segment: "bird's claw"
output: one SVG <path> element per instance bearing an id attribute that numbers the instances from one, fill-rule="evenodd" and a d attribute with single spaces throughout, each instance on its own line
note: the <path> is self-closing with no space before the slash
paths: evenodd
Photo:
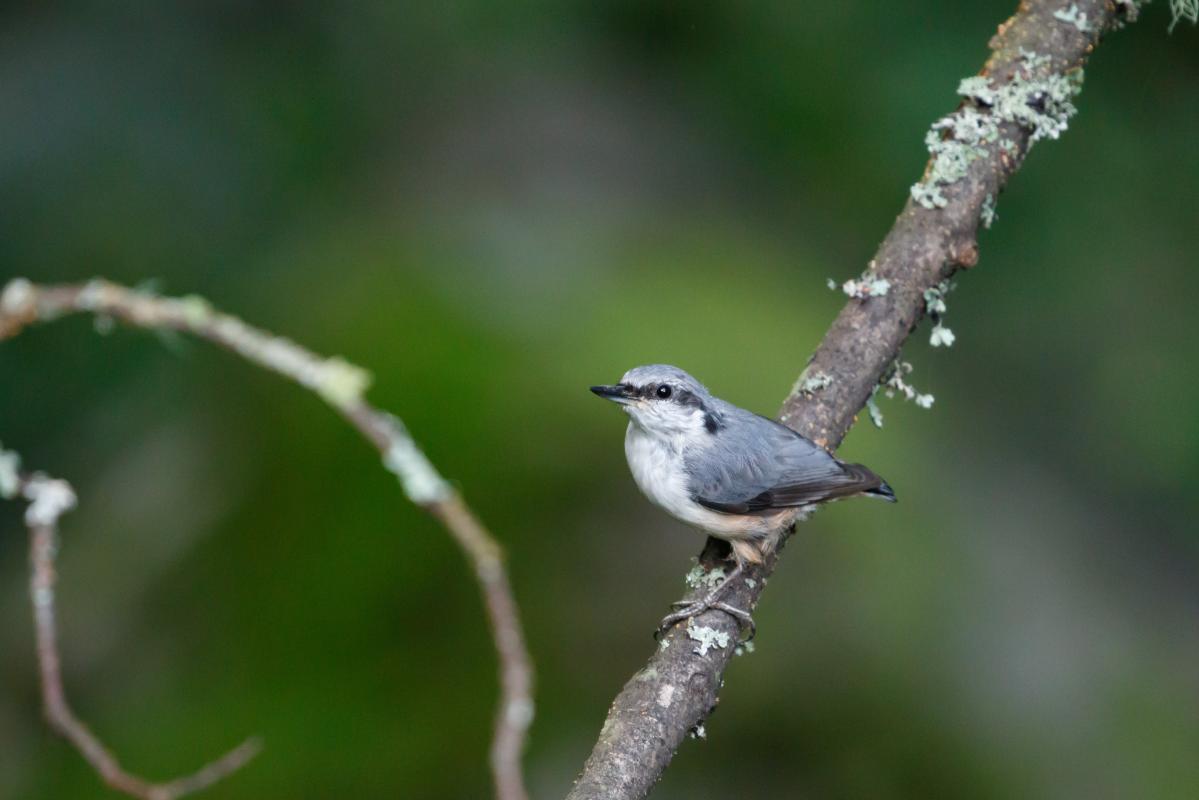
<path id="1" fill-rule="evenodd" d="M 750 613 L 720 600 L 733 584 L 734 580 L 742 574 L 744 568 L 743 564 L 738 563 L 734 570 L 724 580 L 701 599 L 691 601 L 685 600 L 672 603 L 672 608 L 681 608 L 662 619 L 654 635 L 656 641 L 666 634 L 675 624 L 694 617 L 710 609 L 720 610 L 728 614 L 738 621 L 742 632 L 748 629 L 748 636 L 740 641 L 751 641 L 756 634 L 756 627 Z"/>
<path id="2" fill-rule="evenodd" d="M 748 630 L 748 635 L 741 638 L 739 642 L 748 642 L 756 636 L 756 626 L 752 617 L 748 612 L 721 601 L 702 600 L 693 602 L 687 601 L 678 601 L 671 603 L 672 607 L 680 607 L 679 611 L 673 612 L 662 619 L 654 634 L 655 640 L 660 640 L 675 625 L 712 609 L 722 611 L 736 619 L 743 633 Z"/>

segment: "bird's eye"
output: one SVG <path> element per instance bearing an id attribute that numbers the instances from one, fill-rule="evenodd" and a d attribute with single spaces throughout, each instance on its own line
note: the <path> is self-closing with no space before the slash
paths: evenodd
<path id="1" fill-rule="evenodd" d="M 657 397 L 661 399 L 668 399 L 672 393 L 672 389 L 669 385 L 663 384 L 658 387 L 656 391 Z"/>

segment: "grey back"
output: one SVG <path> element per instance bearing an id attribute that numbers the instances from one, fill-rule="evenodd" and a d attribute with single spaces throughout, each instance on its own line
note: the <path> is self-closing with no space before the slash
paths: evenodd
<path id="1" fill-rule="evenodd" d="M 684 453 L 684 464 L 690 480 L 689 487 L 696 501 L 711 509 L 731 513 L 751 513 L 806 505 L 878 488 L 883 482 L 866 468 L 841 462 L 809 440 L 781 424 L 713 397 L 709 402 L 721 426 L 707 445 Z"/>

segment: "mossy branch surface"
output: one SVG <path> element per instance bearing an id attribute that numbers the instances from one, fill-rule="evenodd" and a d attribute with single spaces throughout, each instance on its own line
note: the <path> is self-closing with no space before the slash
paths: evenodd
<path id="1" fill-rule="evenodd" d="M 926 291 L 941 285 L 960 269 L 974 266 L 978 259 L 977 233 L 982 221 L 993 214 L 994 200 L 1037 140 L 1057 138 L 1070 115 L 1082 67 L 1105 31 L 1113 30 L 1135 17 L 1136 5 L 1105 0 L 1025 0 L 989 42 L 992 54 L 978 75 L 962 83 L 963 104 L 932 127 L 929 165 L 922 183 L 929 191 L 914 191 L 869 266 L 870 275 L 889 284 L 886 293 L 851 298 L 831 326 L 781 410 L 778 419 L 831 451 L 836 448 L 898 357 L 900 348 L 926 311 Z M 667 634 L 644 667 L 629 680 L 613 702 L 593 750 L 567 800 L 630 800 L 647 796 L 690 731 L 700 731 L 717 703 L 724 672 L 737 650 L 738 623 L 722 611 L 710 611 Z M 780 557 L 775 553 L 762 566 L 752 566 L 723 599 L 739 608 L 754 610 Z M 719 569 L 727 552 L 726 544 L 710 538 L 699 560 L 703 569 Z M 703 629 L 707 646 L 697 648 L 690 634 Z M 687 599 L 694 599 L 707 589 L 693 587 Z M 807 379 L 821 375 L 819 390 Z"/>
<path id="2" fill-rule="evenodd" d="M 501 547 L 448 482 L 438 473 L 398 419 L 365 401 L 370 375 L 339 357 L 323 358 L 290 340 L 262 330 L 217 310 L 200 297 L 168 298 L 99 280 L 75 285 L 43 286 L 16 278 L 0 292 L 0 341 L 15 336 L 31 324 L 51 321 L 70 314 L 89 313 L 100 319 L 118 320 L 142 328 L 180 331 L 211 341 L 316 393 L 355 427 L 381 454 L 385 468 L 396 475 L 407 497 L 438 519 L 467 556 L 481 589 L 500 666 L 500 705 L 495 722 L 490 758 L 497 799 L 527 800 L 520 759 L 533 715 L 533 671 Z M 31 503 L 26 515 L 31 534 L 34 606 L 45 709 L 51 725 L 79 750 L 112 788 L 146 800 L 170 800 L 214 782 L 241 766 L 258 750 L 253 740 L 191 777 L 165 784 L 153 784 L 123 771 L 117 761 L 70 711 L 61 683 L 53 611 L 53 558 L 58 516 L 74 505 L 74 494 L 65 483 L 40 476 L 21 477 L 17 455 L 0 449 L 0 499 L 24 498 Z"/>

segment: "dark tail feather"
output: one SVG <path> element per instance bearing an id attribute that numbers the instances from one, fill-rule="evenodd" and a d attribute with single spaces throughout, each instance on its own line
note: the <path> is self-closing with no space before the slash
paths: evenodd
<path id="1" fill-rule="evenodd" d="M 893 490 L 884 480 L 868 468 L 860 464 L 844 464 L 848 473 L 857 479 L 859 490 L 864 494 L 880 498 L 889 502 L 896 502 L 897 499 Z"/>
<path id="2" fill-rule="evenodd" d="M 866 491 L 867 494 L 881 498 L 889 502 L 897 502 L 896 495 L 890 486 L 884 480 L 878 487 Z"/>

